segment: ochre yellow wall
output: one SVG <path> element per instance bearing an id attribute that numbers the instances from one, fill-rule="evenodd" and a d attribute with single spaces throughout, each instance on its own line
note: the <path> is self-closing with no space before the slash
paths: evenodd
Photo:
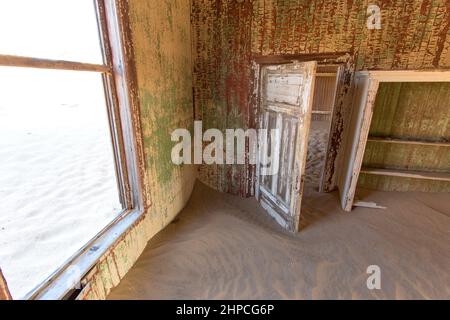
<path id="1" fill-rule="evenodd" d="M 171 150 L 174 144 L 171 140 L 171 132 L 177 128 L 192 128 L 193 123 L 191 41 L 190 16 L 190 6 L 189 1 L 183 0 L 170 1 L 156 0 L 148 1 L 134 0 L 129 2 L 130 19 L 135 51 L 135 58 L 141 107 L 141 125 L 143 130 L 147 178 L 151 195 L 151 210 L 149 216 L 156 220 L 151 225 L 156 225 L 160 228 L 167 224 L 184 205 L 186 200 L 189 196 L 194 182 L 194 166 L 175 166 L 171 160 Z"/>
<path id="2" fill-rule="evenodd" d="M 145 214 L 107 253 L 85 279 L 89 285 L 82 298 L 87 299 L 104 299 L 112 288 L 117 285 L 120 280 L 132 266 L 143 250 L 148 240 L 172 221 L 184 206 L 189 198 L 196 178 L 196 167 L 187 165 L 181 166 L 173 165 L 170 158 L 173 145 L 170 134 L 176 128 L 192 128 L 193 120 L 190 11 L 190 2 L 186 0 L 130 0 L 128 5 L 136 63 L 136 67 L 141 109 L 141 124 L 143 133 L 146 165 L 146 181 L 151 203 L 150 209 Z"/>

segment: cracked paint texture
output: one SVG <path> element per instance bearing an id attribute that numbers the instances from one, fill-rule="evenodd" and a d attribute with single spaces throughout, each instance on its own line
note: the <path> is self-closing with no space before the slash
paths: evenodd
<path id="1" fill-rule="evenodd" d="M 252 59 L 256 56 L 344 52 L 350 52 L 355 56 L 356 70 L 369 69 L 419 69 L 450 68 L 450 2 L 443 0 L 378 0 L 368 1 L 346 0 L 330 1 L 318 0 L 193 0 L 192 10 L 195 102 L 195 117 L 204 121 L 204 129 L 213 128 L 255 127 L 256 112 L 251 101 L 253 84 Z M 200 166 L 199 179 L 218 190 L 246 196 L 250 195 L 249 187 L 250 171 L 243 166 L 222 165 L 218 166 Z M 377 4 L 381 10 L 381 30 L 370 30 L 366 27 L 367 17 L 366 11 L 369 4 Z"/>

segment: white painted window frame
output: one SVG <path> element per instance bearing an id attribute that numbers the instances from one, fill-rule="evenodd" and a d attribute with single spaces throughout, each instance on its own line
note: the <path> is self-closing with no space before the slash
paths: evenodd
<path id="1" fill-rule="evenodd" d="M 26 295 L 23 299 L 63 299 L 76 289 L 79 282 L 99 260 L 142 215 L 145 210 L 145 203 L 144 199 L 148 198 L 142 185 L 144 163 L 142 141 L 138 112 L 139 108 L 133 51 L 126 7 L 126 0 L 93 0 L 96 6 L 99 25 L 100 39 L 102 45 L 104 64 L 95 64 L 5 55 L 0 55 L 0 66 L 16 67 L 95 72 L 102 74 L 112 138 L 120 198 L 124 208 L 118 217 L 109 224 L 43 282 Z M 78 271 L 76 275 L 80 280 L 74 279 L 74 268 Z"/>

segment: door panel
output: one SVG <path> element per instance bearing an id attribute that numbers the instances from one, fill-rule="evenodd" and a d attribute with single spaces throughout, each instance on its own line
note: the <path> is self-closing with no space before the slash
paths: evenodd
<path id="1" fill-rule="evenodd" d="M 299 96 L 303 79 L 303 77 L 299 75 L 293 74 L 268 74 L 267 79 L 267 102 L 277 102 L 284 103 L 292 105 L 298 105 L 299 101 Z"/>
<path id="2" fill-rule="evenodd" d="M 258 177 L 257 196 L 262 205 L 276 220 L 280 225 L 292 231 L 297 231 L 299 224 L 301 201 L 303 189 L 309 127 L 310 123 L 316 66 L 316 62 L 294 62 L 290 64 L 267 66 L 261 68 L 259 127 L 267 131 L 260 141 L 260 149 L 257 173 Z M 263 171 L 268 165 L 279 169 L 267 174 Z M 269 158 L 269 154 L 274 154 L 273 160 Z"/>

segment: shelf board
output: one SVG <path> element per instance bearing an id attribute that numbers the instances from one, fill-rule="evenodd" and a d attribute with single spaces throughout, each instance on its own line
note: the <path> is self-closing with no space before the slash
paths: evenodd
<path id="1" fill-rule="evenodd" d="M 317 74 L 316 72 L 316 77 L 336 77 L 337 75 L 337 73 L 332 73 L 318 72 Z"/>
<path id="2" fill-rule="evenodd" d="M 402 170 L 392 169 L 380 169 L 363 167 L 361 170 L 361 173 L 374 175 L 389 176 L 408 178 L 420 179 L 424 180 L 443 181 L 450 181 L 450 174 L 448 173 L 431 172 L 417 171 Z"/>
<path id="3" fill-rule="evenodd" d="M 319 114 L 328 115 L 333 114 L 331 113 L 333 112 L 329 111 L 314 110 L 313 109 L 312 114 Z"/>
<path id="4" fill-rule="evenodd" d="M 445 147 L 449 147 L 450 143 L 448 142 L 431 141 L 411 140 L 398 139 L 392 138 L 376 137 L 372 137 L 368 136 L 368 141 L 375 142 L 379 142 L 397 144 L 406 144 L 415 145 L 432 146 Z"/>

